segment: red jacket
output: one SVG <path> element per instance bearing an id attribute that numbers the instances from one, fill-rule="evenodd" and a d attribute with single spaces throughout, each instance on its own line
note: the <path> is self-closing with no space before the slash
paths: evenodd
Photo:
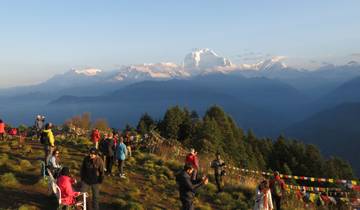
<path id="1" fill-rule="evenodd" d="M 5 123 L 1 122 L 3 123 L 0 123 L 0 133 L 5 133 Z"/>
<path id="2" fill-rule="evenodd" d="M 193 164 L 191 165 L 195 168 L 194 169 L 198 170 L 199 166 L 199 161 L 197 156 L 193 154 L 189 153 L 191 154 L 188 154 L 186 157 L 186 161 L 184 162 L 191 164 Z"/>
<path id="3" fill-rule="evenodd" d="M 91 137 L 93 142 L 95 143 L 99 141 L 101 137 L 100 134 L 99 130 L 95 129 L 94 131 L 93 129 L 92 136 Z"/>
<path id="4" fill-rule="evenodd" d="M 11 128 L 9 132 L 9 135 L 13 136 L 17 135 L 17 129 L 15 128 Z"/>
<path id="5" fill-rule="evenodd" d="M 81 193 L 79 192 L 75 192 L 72 187 L 72 185 L 75 181 L 71 177 L 67 176 L 60 176 L 57 181 L 57 185 L 58 185 L 61 191 L 61 201 L 63 205 L 72 205 L 76 203 L 75 197 L 79 195 Z"/>

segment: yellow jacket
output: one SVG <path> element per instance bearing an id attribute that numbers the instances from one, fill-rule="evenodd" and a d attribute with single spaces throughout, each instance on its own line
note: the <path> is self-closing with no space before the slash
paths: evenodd
<path id="1" fill-rule="evenodd" d="M 45 134 L 46 132 L 49 141 L 49 145 L 53 147 L 55 146 L 55 139 L 51 129 L 48 129 L 43 131 Z"/>

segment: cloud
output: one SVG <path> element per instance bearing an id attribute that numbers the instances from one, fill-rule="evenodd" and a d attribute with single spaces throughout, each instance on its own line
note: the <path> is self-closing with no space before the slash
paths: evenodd
<path id="1" fill-rule="evenodd" d="M 360 53 L 353 53 L 349 56 L 354 57 L 359 57 L 360 59 Z"/>

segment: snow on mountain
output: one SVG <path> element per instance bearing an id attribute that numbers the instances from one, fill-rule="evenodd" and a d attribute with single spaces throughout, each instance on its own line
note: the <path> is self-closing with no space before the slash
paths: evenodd
<path id="1" fill-rule="evenodd" d="M 92 68 L 89 68 L 85 69 L 73 69 L 72 71 L 77 74 L 81 75 L 90 76 L 95 76 L 103 72 L 102 71 L 101 69 Z"/>
<path id="2" fill-rule="evenodd" d="M 142 64 L 138 65 L 125 66 L 118 70 L 115 74 L 110 80 L 114 81 L 133 80 L 146 80 L 153 79 L 157 80 L 177 78 L 184 78 L 192 76 L 180 66 L 176 64 L 167 62 L 169 63 Z"/>
<path id="3" fill-rule="evenodd" d="M 185 69 L 205 69 L 214 68 L 218 67 L 231 66 L 232 64 L 230 60 L 226 58 L 218 56 L 215 52 L 209 49 L 198 49 L 194 51 L 185 56 L 184 60 L 183 65 Z"/>

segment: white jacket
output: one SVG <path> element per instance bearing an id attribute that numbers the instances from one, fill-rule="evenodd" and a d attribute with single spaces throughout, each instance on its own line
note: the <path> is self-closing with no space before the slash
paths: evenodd
<path id="1" fill-rule="evenodd" d="M 267 190 L 266 194 L 267 196 L 267 208 L 264 207 L 264 202 L 265 194 L 257 189 L 256 194 L 255 201 L 254 210 L 269 210 L 273 209 L 273 206 L 271 194 L 270 190 Z"/>

